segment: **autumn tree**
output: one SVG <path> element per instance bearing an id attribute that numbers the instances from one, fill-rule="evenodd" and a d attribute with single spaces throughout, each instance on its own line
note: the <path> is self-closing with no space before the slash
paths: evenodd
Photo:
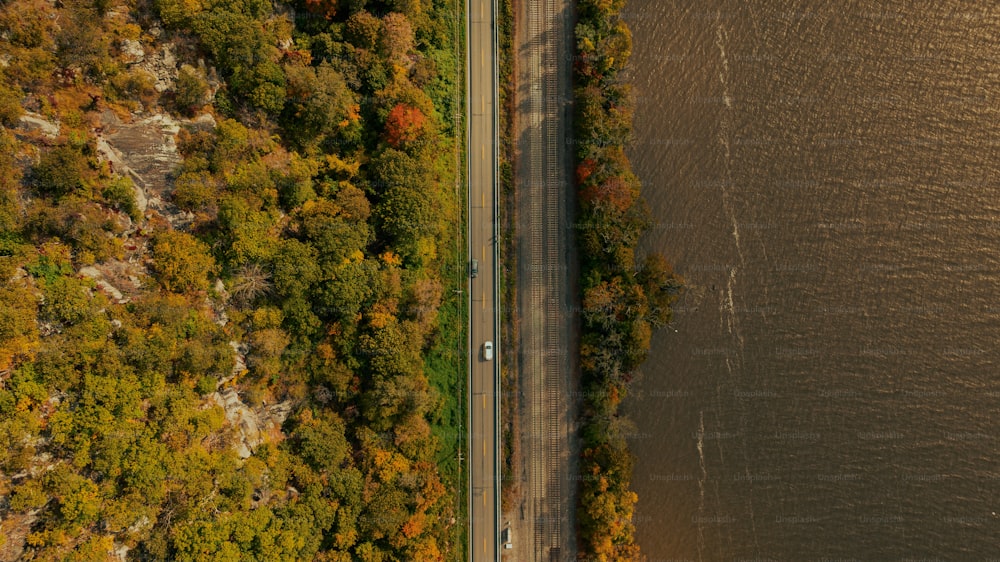
<path id="1" fill-rule="evenodd" d="M 632 460 L 623 442 L 602 444 L 596 448 L 587 449 L 582 453 L 581 472 L 585 477 L 580 479 L 582 509 L 578 511 L 579 524 L 586 539 L 585 549 L 596 560 L 611 562 L 630 562 L 639 560 L 639 550 L 634 544 L 634 527 L 632 523 L 633 509 L 638 497 L 628 489 L 631 474 Z"/>
<path id="2" fill-rule="evenodd" d="M 98 78 L 110 73 L 113 69 L 113 62 L 110 56 L 110 37 L 101 28 L 102 17 L 84 3 L 77 3 L 70 8 L 69 20 L 55 33 L 56 58 L 62 68 L 80 68 L 86 74 L 93 78 Z"/>
<path id="3" fill-rule="evenodd" d="M 648 319 L 653 328 L 659 328 L 669 323 L 672 317 L 671 305 L 676 301 L 683 289 L 682 282 L 673 272 L 672 268 L 660 253 L 651 253 L 646 257 L 640 270 L 637 274 L 637 281 L 642 287 L 648 299 L 649 307 Z"/>
<path id="4" fill-rule="evenodd" d="M 35 319 L 37 312 L 38 303 L 36 298 L 24 283 L 9 283 L 0 288 L 0 372 L 9 370 L 18 358 L 28 358 L 37 345 L 38 331 Z"/>
<path id="5" fill-rule="evenodd" d="M 425 0 L 389 0 L 387 4 L 390 10 L 401 13 L 412 19 L 418 18 L 424 14 L 424 6 L 428 4 Z"/>
<path id="6" fill-rule="evenodd" d="M 66 523 L 79 524 L 86 524 L 95 521 L 100 511 L 100 500 L 97 487 L 91 480 L 70 471 L 66 465 L 59 465 L 46 476 L 46 486 L 57 500 L 57 507 L 60 519 Z"/>
<path id="7" fill-rule="evenodd" d="M 422 136 L 425 124 L 426 117 L 416 108 L 400 103 L 391 110 L 386 121 L 386 142 L 392 147 L 398 149 L 406 148 L 416 142 Z"/>
<path id="8" fill-rule="evenodd" d="M 115 176 L 109 179 L 102 190 L 102 196 L 109 205 L 127 215 L 134 221 L 138 221 L 142 219 L 142 214 L 135 197 L 135 185 L 129 176 Z"/>
<path id="9" fill-rule="evenodd" d="M 87 159 L 83 154 L 80 148 L 69 144 L 63 144 L 43 153 L 39 161 L 31 170 L 31 181 L 37 191 L 44 195 L 50 195 L 56 197 L 61 197 L 82 189 L 84 185 L 84 178 L 88 165 Z"/>
<path id="10" fill-rule="evenodd" d="M 266 0 L 153 0 L 159 20 L 105 0 L 55 2 L 0 2 L 0 33 L 5 39 L 4 68 L 0 70 L 0 123 L 11 128 L 27 109 L 61 125 L 60 138 L 0 130 L 0 277 L 9 282 L 0 285 L 0 471 L 21 476 L 1 483 L 9 509 L 32 519 L 22 556 L 42 560 L 103 560 L 119 542 L 143 560 L 453 560 L 454 473 L 445 483 L 440 424 L 438 387 L 453 384 L 454 365 L 427 350 L 450 349 L 454 318 L 436 314 L 448 289 L 437 266 L 455 261 L 454 249 L 437 240 L 458 211 L 448 189 L 453 175 L 440 115 L 450 115 L 454 83 L 452 8 L 415 0 L 317 0 L 310 5 L 320 16 L 298 17 Z M 217 125 L 183 127 L 175 138 L 182 161 L 169 174 L 168 202 L 196 215 L 192 225 L 177 230 L 157 203 L 140 212 L 131 180 L 113 175 L 99 153 L 95 129 L 110 114 L 150 108 L 158 100 L 189 116 L 208 101 L 210 80 Z M 183 39 L 173 89 L 157 93 L 151 76 L 125 57 L 124 40 L 139 40 L 148 54 L 153 20 Z M 238 416 L 251 408 L 262 422 L 258 434 Z M 78 270 L 92 263 L 105 279 L 93 281 Z M 113 300 L 106 281 L 128 294 Z M 226 289 L 209 289 L 218 275 Z"/>
<path id="11" fill-rule="evenodd" d="M 228 196 L 221 201 L 218 220 L 225 247 L 223 254 L 230 267 L 237 267 L 248 263 L 268 261 L 275 250 L 277 234 L 275 227 L 278 218 L 277 213 L 261 210 L 259 202 L 246 197 Z"/>
<path id="12" fill-rule="evenodd" d="M 178 111 L 188 116 L 192 115 L 206 103 L 209 90 L 208 84 L 197 69 L 189 65 L 183 65 L 178 72 L 174 93 L 174 103 Z"/>
<path id="13" fill-rule="evenodd" d="M 181 292 L 204 290 L 208 288 L 208 276 L 214 269 L 215 265 L 206 245 L 187 233 L 176 231 L 167 231 L 159 234 L 154 238 L 152 246 L 153 260 L 152 270 L 160 284 L 168 291 Z"/>
<path id="14" fill-rule="evenodd" d="M 600 561 L 634 561 L 640 559 L 632 518 L 637 496 L 629 489 L 632 461 L 617 422 L 618 409 L 636 369 L 646 357 L 654 329 L 670 320 L 670 305 L 681 289 L 663 258 L 653 254 L 637 267 L 634 249 L 649 223 L 648 212 L 624 149 L 631 136 L 632 104 L 629 85 L 621 78 L 631 50 L 631 35 L 620 15 L 625 0 L 580 0 L 577 5 L 576 54 L 574 58 L 575 106 L 574 132 L 578 162 L 576 176 L 581 211 L 577 228 L 583 283 L 583 329 L 580 348 L 581 382 L 586 398 L 581 424 L 583 447 L 577 511 L 582 557 Z"/>
<path id="15" fill-rule="evenodd" d="M 216 179 L 208 172 L 203 170 L 198 172 L 191 171 L 181 173 L 174 182 L 174 189 L 172 194 L 173 202 L 180 208 L 186 211 L 203 211 L 216 201 L 217 195 Z"/>
<path id="16" fill-rule="evenodd" d="M 396 63 L 402 62 L 414 46 L 414 31 L 408 18 L 403 13 L 391 12 L 382 17 L 382 32 L 379 37 L 378 47 L 380 51 L 387 60 Z"/>
<path id="17" fill-rule="evenodd" d="M 224 173 L 231 172 L 236 165 L 245 160 L 251 158 L 257 154 L 252 132 L 245 126 L 239 122 L 232 119 L 227 119 L 220 122 L 214 130 L 214 139 L 204 137 L 199 139 L 205 150 L 210 151 L 209 158 L 209 170 L 215 173 Z"/>
<path id="18" fill-rule="evenodd" d="M 264 308 L 256 311 L 253 316 L 253 328 L 249 338 L 250 351 L 247 357 L 247 364 L 255 373 L 258 377 L 265 378 L 273 377 L 279 374 L 281 366 L 281 356 L 291 341 L 288 335 L 281 327 L 283 316 L 280 310 Z"/>
<path id="19" fill-rule="evenodd" d="M 274 40 L 261 21 L 270 11 L 270 3 L 259 0 L 232 0 L 212 3 L 209 9 L 195 13 L 190 19 L 190 25 L 208 51 L 212 54 L 227 80 L 227 84 L 236 98 L 255 108 L 270 114 L 277 114 L 284 104 L 285 92 L 285 74 L 277 63 L 280 55 Z"/>
<path id="20" fill-rule="evenodd" d="M 318 254 L 314 247 L 295 239 L 284 239 L 280 244 L 271 260 L 271 267 L 274 289 L 280 299 L 302 299 L 306 297 L 313 285 L 320 277 L 320 270 L 317 262 Z"/>
<path id="21" fill-rule="evenodd" d="M 307 416 L 293 433 L 292 438 L 296 449 L 300 456 L 315 469 L 332 475 L 339 471 L 345 462 L 349 462 L 351 447 L 345 436 L 345 426 L 340 417 L 331 412 L 326 412 L 317 417 Z"/>
<path id="22" fill-rule="evenodd" d="M 435 326 L 443 295 L 443 288 L 441 282 L 436 279 L 421 279 L 414 282 L 410 290 L 407 301 L 403 308 L 405 317 L 414 320 L 422 333 L 428 333 Z"/>
<path id="23" fill-rule="evenodd" d="M 21 100 L 24 96 L 20 88 L 16 86 L 8 85 L 5 80 L 0 80 L 0 124 L 8 128 L 13 128 L 17 123 L 24 110 L 21 104 Z"/>
<path id="24" fill-rule="evenodd" d="M 346 21 L 345 36 L 354 46 L 363 49 L 373 49 L 377 44 L 381 35 L 382 29 L 382 22 L 376 17 L 366 10 L 361 10 L 351 15 Z"/>
<path id="25" fill-rule="evenodd" d="M 410 155 L 391 148 L 384 151 L 373 164 L 373 190 L 378 200 L 374 213 L 381 231 L 405 259 L 420 263 L 434 255 L 435 234 L 437 234 L 438 208 L 440 200 L 435 194 L 436 186 L 424 167 Z"/>
<path id="26" fill-rule="evenodd" d="M 360 138 L 360 121 L 359 106 L 353 92 L 348 88 L 343 74 L 325 62 L 317 67 L 298 65 L 286 65 L 287 83 L 287 96 L 282 117 L 289 138 L 301 147 L 319 146 L 338 140 L 355 144 Z"/>
<path id="27" fill-rule="evenodd" d="M 10 132 L 3 130 L 0 134 L 0 232 L 14 233 L 18 225 L 20 210 L 17 196 L 20 190 L 21 168 L 17 164 L 15 157 L 19 144 Z M 10 237 L 5 237 L 5 247 L 10 241 Z M 13 255 L 9 248 L 3 253 Z"/>
<path id="28" fill-rule="evenodd" d="M 422 338 L 415 324 L 408 322 L 400 322 L 391 314 L 376 307 L 369 314 L 370 327 L 359 339 L 359 351 L 366 361 L 366 366 L 371 376 L 371 383 L 365 399 L 366 414 L 373 427 L 383 429 L 412 413 L 423 416 L 429 408 L 432 396 L 420 357 Z"/>
<path id="29" fill-rule="evenodd" d="M 320 164 L 317 160 L 303 157 L 292 152 L 289 158 L 287 173 L 278 175 L 276 181 L 279 192 L 279 201 L 286 212 L 291 211 L 308 201 L 314 200 L 317 196 L 315 177 L 319 174 Z"/>
<path id="30" fill-rule="evenodd" d="M 331 21 L 338 13 L 338 0 L 305 0 L 306 9 L 312 13 Z"/>

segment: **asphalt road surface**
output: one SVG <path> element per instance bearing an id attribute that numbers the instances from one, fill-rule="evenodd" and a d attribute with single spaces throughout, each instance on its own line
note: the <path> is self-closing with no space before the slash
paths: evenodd
<path id="1" fill-rule="evenodd" d="M 468 227 L 469 257 L 478 261 L 478 275 L 469 278 L 470 372 L 468 406 L 469 448 L 467 458 L 470 482 L 469 504 L 469 559 L 474 562 L 499 562 L 499 498 L 498 423 L 499 345 L 498 338 L 496 227 L 497 223 L 496 178 L 497 119 L 495 102 L 497 98 L 495 20 L 494 0 L 466 0 L 467 74 L 467 152 L 469 191 Z M 493 345 L 493 360 L 486 360 L 483 354 L 483 344 L 488 341 Z"/>

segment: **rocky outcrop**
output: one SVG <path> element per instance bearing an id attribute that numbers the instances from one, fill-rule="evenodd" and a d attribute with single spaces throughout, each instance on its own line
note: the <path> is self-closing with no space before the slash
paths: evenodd
<path id="1" fill-rule="evenodd" d="M 51 140 L 57 138 L 61 129 L 59 123 L 54 123 L 47 120 L 41 115 L 31 112 L 27 112 L 20 116 L 18 129 L 21 136 L 27 137 L 39 135 Z"/>
<path id="2" fill-rule="evenodd" d="M 4 518 L 0 525 L 0 532 L 6 540 L 0 546 L 0 562 L 11 562 L 22 559 L 26 538 L 30 531 L 31 527 L 37 520 L 37 509 L 22 515 L 14 514 Z"/>
<path id="3" fill-rule="evenodd" d="M 224 409 L 227 421 L 236 431 L 240 439 L 233 445 L 239 457 L 244 459 L 250 457 L 255 449 L 271 435 L 276 436 L 280 434 L 281 425 L 287 418 L 293 406 L 291 401 L 280 402 L 269 406 L 265 405 L 255 408 L 251 408 L 241 400 L 237 390 L 233 386 L 222 387 L 247 371 L 246 360 L 247 346 L 236 341 L 229 341 L 235 356 L 234 365 L 230 375 L 219 382 L 219 390 L 210 396 L 210 401 Z"/>
<path id="4" fill-rule="evenodd" d="M 102 114 L 102 128 L 97 138 L 97 149 L 102 158 L 110 163 L 112 171 L 131 177 L 135 186 L 135 199 L 141 211 L 153 210 L 165 217 L 177 228 L 184 228 L 193 220 L 193 216 L 180 210 L 169 202 L 169 194 L 172 187 L 170 175 L 183 160 L 176 147 L 175 135 L 180 131 L 181 123 L 166 114 L 156 114 L 131 123 L 123 123 L 110 111 Z"/>
<path id="5" fill-rule="evenodd" d="M 101 158 L 109 163 L 113 172 L 131 177 L 135 186 L 135 199 L 140 211 L 154 210 L 164 217 L 176 228 L 183 229 L 190 225 L 194 218 L 193 214 L 182 211 L 170 202 L 170 194 L 173 188 L 171 175 L 183 159 L 178 151 L 175 138 L 182 126 L 195 130 L 208 131 L 215 129 L 216 121 L 210 113 L 202 114 L 191 120 L 178 120 L 165 113 L 158 113 L 138 119 L 130 123 L 124 123 L 111 111 L 105 111 L 101 116 L 101 128 L 97 133 L 96 149 Z"/>
<path id="6" fill-rule="evenodd" d="M 227 422 L 236 430 L 241 439 L 234 446 L 239 458 L 248 458 L 253 454 L 253 450 L 264 441 L 268 434 L 279 431 L 282 424 L 288 416 L 292 408 L 291 400 L 268 406 L 262 406 L 253 410 L 242 402 L 236 390 L 231 387 L 212 394 L 210 399 L 225 410 Z"/>
<path id="7" fill-rule="evenodd" d="M 228 345 L 233 349 L 235 358 L 234 365 L 229 377 L 228 377 L 219 382 L 220 387 L 229 381 L 247 371 L 248 369 L 246 365 L 246 356 L 249 350 L 248 346 L 235 341 L 230 341 Z"/>
<path id="8" fill-rule="evenodd" d="M 215 118 L 209 113 L 205 113 L 194 118 L 193 120 L 184 122 L 184 124 L 194 131 L 210 131 L 215 129 L 217 125 Z"/>
<path id="9" fill-rule="evenodd" d="M 147 56 L 141 45 L 138 45 L 138 49 L 142 51 L 142 60 L 136 65 L 155 77 L 154 89 L 161 93 L 174 88 L 177 76 L 178 66 L 176 57 L 174 51 L 174 46 L 169 43 L 165 43 L 154 54 Z"/>
<path id="10" fill-rule="evenodd" d="M 176 146 L 175 135 L 180 131 L 180 123 L 166 114 L 156 114 L 132 123 L 111 123 L 106 125 L 103 135 L 112 149 L 116 151 L 120 159 L 128 168 L 137 184 L 146 190 L 148 195 L 161 196 L 167 187 L 167 177 L 182 160 Z"/>
<path id="11" fill-rule="evenodd" d="M 129 39 L 123 39 L 120 45 L 120 50 L 123 61 L 129 64 L 140 63 L 144 61 L 145 57 L 145 52 L 140 41 Z"/>
<path id="12" fill-rule="evenodd" d="M 77 274 L 94 280 L 97 288 L 109 296 L 116 302 L 120 304 L 126 303 L 142 289 L 141 277 L 145 275 L 145 271 L 140 265 L 118 260 L 108 260 L 108 261 L 81 268 Z"/>

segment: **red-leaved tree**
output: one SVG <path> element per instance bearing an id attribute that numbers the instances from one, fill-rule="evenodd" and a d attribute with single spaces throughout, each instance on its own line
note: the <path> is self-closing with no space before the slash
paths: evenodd
<path id="1" fill-rule="evenodd" d="M 307 9 L 314 14 L 319 15 L 331 21 L 336 14 L 338 5 L 337 0 L 305 0 L 305 4 Z"/>
<path id="2" fill-rule="evenodd" d="M 400 103 L 391 110 L 387 118 L 386 129 L 386 141 L 394 148 L 400 148 L 417 140 L 422 134 L 426 118 L 420 110 L 414 107 Z"/>

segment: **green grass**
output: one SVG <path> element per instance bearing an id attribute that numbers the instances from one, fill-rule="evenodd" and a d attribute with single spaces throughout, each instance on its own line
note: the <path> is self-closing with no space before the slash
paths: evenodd
<path id="1" fill-rule="evenodd" d="M 461 310 L 461 304 L 456 297 L 463 297 L 453 293 L 442 306 L 439 312 L 439 321 L 441 332 L 438 342 L 427 354 L 426 365 L 431 385 L 437 390 L 441 399 L 441 407 L 432 420 L 432 431 L 441 439 L 442 449 L 438 455 L 438 463 L 451 483 L 456 484 L 461 475 L 461 470 L 457 462 L 458 447 L 464 437 L 459 430 L 464 427 L 465 411 L 464 399 L 465 383 L 465 330 Z"/>
<path id="2" fill-rule="evenodd" d="M 466 464 L 458 461 L 459 452 L 467 450 L 466 433 L 467 342 L 465 276 L 467 218 L 466 213 L 465 138 L 464 101 L 464 3 L 456 0 L 452 8 L 438 7 L 451 12 L 454 24 L 453 44 L 441 47 L 453 50 L 453 57 L 440 52 L 437 62 L 454 62 L 453 69 L 438 67 L 442 75 L 452 71 L 450 76 L 440 78 L 432 97 L 443 120 L 450 122 L 445 130 L 453 135 L 453 150 L 441 156 L 437 164 L 442 184 L 455 186 L 455 195 L 444 199 L 456 208 L 455 222 L 449 226 L 455 231 L 445 230 L 440 244 L 439 265 L 444 294 L 438 317 L 439 333 L 434 345 L 426 354 L 425 365 L 430 383 L 440 396 L 440 410 L 430 420 L 432 433 L 438 437 L 441 446 L 436 459 L 444 483 L 454 494 L 456 524 L 453 537 L 454 551 L 444 553 L 448 559 L 465 560 L 468 552 L 467 520 L 468 477 Z M 452 100 L 445 100 L 446 86 L 454 87 Z"/>

